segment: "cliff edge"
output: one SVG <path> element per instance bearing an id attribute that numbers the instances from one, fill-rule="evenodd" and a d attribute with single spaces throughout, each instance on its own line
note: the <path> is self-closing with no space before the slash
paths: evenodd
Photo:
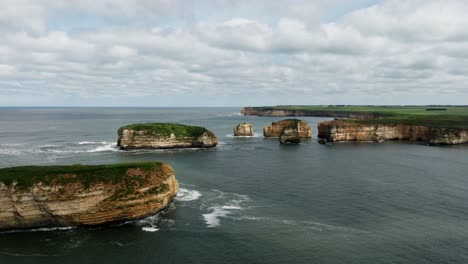
<path id="1" fill-rule="evenodd" d="M 418 125 L 402 124 L 368 124 L 356 122 L 352 120 L 339 120 L 328 121 L 322 122 L 318 124 L 318 138 L 326 140 L 327 142 L 348 141 L 370 141 L 379 142 L 387 140 L 398 140 L 421 141 L 433 145 L 448 145 L 468 143 L 468 130 L 464 129 L 431 127 Z"/>

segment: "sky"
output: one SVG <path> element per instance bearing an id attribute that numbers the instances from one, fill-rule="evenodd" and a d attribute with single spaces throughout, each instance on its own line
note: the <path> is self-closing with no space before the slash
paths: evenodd
<path id="1" fill-rule="evenodd" d="M 187 106 L 253 106 L 287 104 L 376 104 L 468 104 L 468 0 L 329 0 L 325 1 L 305 0 L 57 0 L 0 0 L 0 106 Z"/>

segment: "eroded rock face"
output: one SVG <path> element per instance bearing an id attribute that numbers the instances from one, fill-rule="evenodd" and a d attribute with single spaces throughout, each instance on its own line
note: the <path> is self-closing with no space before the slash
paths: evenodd
<path id="1" fill-rule="evenodd" d="M 118 129 L 118 140 L 117 144 L 119 148 L 124 150 L 135 149 L 158 149 L 181 148 L 209 148 L 214 147 L 219 143 L 217 138 L 211 131 L 206 131 L 200 135 L 194 136 L 176 135 L 172 133 L 168 135 L 161 133 L 154 133 L 154 131 L 144 130 L 137 130 L 130 128 L 124 128 L 126 127 Z"/>
<path id="2" fill-rule="evenodd" d="M 253 133 L 252 125 L 248 123 L 239 123 L 233 130 L 234 137 L 235 136 L 251 136 L 255 135 Z"/>
<path id="3" fill-rule="evenodd" d="M 349 122 L 342 120 L 335 120 L 331 121 L 326 121 L 318 124 L 318 137 L 329 142 L 342 141 L 370 141 L 379 142 L 387 140 L 400 140 L 421 141 L 436 145 L 447 145 L 468 143 L 468 131 L 460 129 L 434 128 L 425 126 L 398 124 L 393 125 L 375 124 L 365 124 Z"/>
<path id="4" fill-rule="evenodd" d="M 288 127 L 284 129 L 282 134 L 281 134 L 279 139 L 281 144 L 297 144 L 301 143 L 301 138 L 298 129 L 293 127 Z"/>
<path id="5" fill-rule="evenodd" d="M 114 179 L 108 181 L 101 177 L 112 177 L 112 170 L 97 170 L 96 180 L 89 182 L 83 181 L 76 172 L 53 175 L 54 179 L 47 182 L 38 181 L 28 185 L 21 184 L 16 181 L 10 182 L 0 182 L 0 229 L 19 229 L 45 227 L 76 226 L 89 226 L 138 219 L 152 215 L 165 208 L 177 193 L 178 185 L 173 169 L 168 164 L 160 164 L 148 170 L 148 166 L 141 167 L 137 164 L 124 168 L 124 175 L 118 180 Z M 0 169 L 0 174 L 7 173 L 6 170 L 14 170 L 22 167 Z M 34 178 L 36 174 L 32 172 L 28 177 Z M 84 171 L 92 166 L 82 166 Z M 36 167 L 40 169 L 45 167 Z"/>
<path id="6" fill-rule="evenodd" d="M 268 126 L 264 127 L 263 132 L 265 137 L 280 137 L 283 133 L 283 131 L 287 128 L 291 128 L 296 130 L 299 136 L 299 138 L 311 138 L 311 133 L 312 135 L 311 129 L 307 122 L 301 120 L 295 119 L 284 119 L 286 120 L 276 121 L 278 122 L 273 122 L 271 126 Z"/>

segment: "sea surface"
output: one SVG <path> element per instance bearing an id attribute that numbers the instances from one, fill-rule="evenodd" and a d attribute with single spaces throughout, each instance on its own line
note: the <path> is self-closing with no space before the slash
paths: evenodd
<path id="1" fill-rule="evenodd" d="M 330 263 L 334 264 L 401 263 L 468 263 L 468 146 L 433 147 L 422 144 L 392 142 L 380 143 L 342 143 L 330 145 L 319 145 L 315 137 L 317 123 L 328 118 L 303 117 L 313 128 L 314 138 L 297 145 L 281 146 L 277 139 L 263 139 L 262 127 L 280 118 L 241 116 L 238 108 L 0 108 L 0 167 L 36 164 L 97 164 L 144 161 L 165 161 L 173 166 L 180 184 L 180 192 L 167 211 L 142 220 L 108 227 L 84 228 L 38 229 L 29 231 L 12 231 L 0 233 L 0 263 L 80 263 L 204 263 Z M 116 148 L 117 130 L 120 126 L 141 122 L 176 122 L 207 127 L 218 136 L 220 142 L 217 148 L 205 150 L 120 151 Z M 235 138 L 231 136 L 233 126 L 245 121 L 252 123 L 256 134 L 254 138 Z"/>

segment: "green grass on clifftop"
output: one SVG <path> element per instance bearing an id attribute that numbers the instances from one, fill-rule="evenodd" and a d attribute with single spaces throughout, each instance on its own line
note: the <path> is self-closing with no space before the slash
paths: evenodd
<path id="1" fill-rule="evenodd" d="M 332 113 L 337 114 L 341 113 L 366 114 L 373 114 L 377 118 L 370 118 L 362 120 L 354 120 L 349 122 L 357 122 L 367 124 L 397 124 L 420 125 L 441 128 L 468 129 L 468 106 L 366 106 L 342 105 L 318 106 L 296 105 L 281 105 L 277 106 L 253 107 L 253 109 L 260 111 L 277 110 L 298 111 L 310 116 L 327 113 Z"/>
<path id="2" fill-rule="evenodd" d="M 26 166 L 6 168 L 0 169 L 0 181 L 6 185 L 11 186 L 13 182 L 17 182 L 17 187 L 22 188 L 32 187 L 36 182 L 42 182 L 46 184 L 54 183 L 63 184 L 80 182 L 86 187 L 98 183 L 110 183 L 114 184 L 122 182 L 128 183 L 127 171 L 132 168 L 138 168 L 146 172 L 152 171 L 156 169 L 161 169 L 162 162 L 142 162 L 138 163 L 128 163 L 105 165 L 83 165 L 47 166 Z M 138 180 L 144 180 L 142 177 Z"/>
<path id="3" fill-rule="evenodd" d="M 149 134 L 158 135 L 169 136 L 173 133 L 177 137 L 197 137 L 208 131 L 206 128 L 202 127 L 186 125 L 181 124 L 169 123 L 145 123 L 143 124 L 133 124 L 125 126 L 119 129 L 131 129 L 137 131 L 144 131 Z"/>

